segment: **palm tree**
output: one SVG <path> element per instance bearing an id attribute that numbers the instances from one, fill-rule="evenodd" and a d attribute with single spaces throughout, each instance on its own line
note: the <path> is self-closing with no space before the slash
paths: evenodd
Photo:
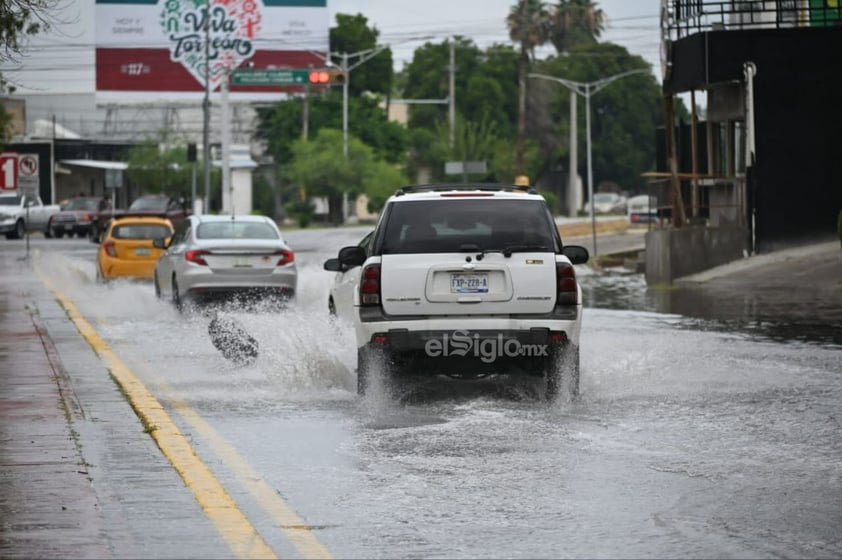
<path id="1" fill-rule="evenodd" d="M 534 59 L 534 52 L 536 47 L 543 45 L 549 40 L 550 32 L 551 16 L 544 3 L 539 0 L 518 0 L 517 4 L 513 6 L 506 20 L 511 40 L 520 44 L 521 50 L 519 64 L 519 97 L 515 167 L 517 175 L 523 175 L 523 155 L 524 149 L 527 75 L 530 62 L 530 58 Z"/>
<path id="2" fill-rule="evenodd" d="M 559 53 L 567 51 L 573 46 L 579 44 L 591 44 L 596 43 L 604 28 L 605 17 L 603 11 L 597 8 L 597 3 L 590 0 L 560 0 L 553 13 L 552 24 L 549 39 Z"/>

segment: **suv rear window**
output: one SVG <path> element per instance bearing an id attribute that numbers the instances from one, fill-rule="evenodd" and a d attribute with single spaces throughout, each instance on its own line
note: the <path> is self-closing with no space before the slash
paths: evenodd
<path id="1" fill-rule="evenodd" d="M 513 247 L 528 247 L 533 249 L 557 252 L 552 218 L 545 203 L 539 200 L 493 199 L 467 199 L 461 200 L 451 198 L 439 200 L 424 200 L 393 203 L 388 216 L 382 247 L 382 253 L 437 253 L 460 252 L 467 250 L 503 250 Z"/>

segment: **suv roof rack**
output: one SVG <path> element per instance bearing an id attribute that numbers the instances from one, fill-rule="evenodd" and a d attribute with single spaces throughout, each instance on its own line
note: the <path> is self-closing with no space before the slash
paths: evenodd
<path id="1" fill-rule="evenodd" d="M 517 192 L 522 192 L 528 194 L 537 194 L 537 192 L 533 187 L 529 186 L 502 184 L 486 183 L 440 183 L 436 184 L 410 185 L 401 187 L 396 191 L 395 196 L 400 196 L 411 193 L 420 192 L 463 190 L 476 191 Z"/>

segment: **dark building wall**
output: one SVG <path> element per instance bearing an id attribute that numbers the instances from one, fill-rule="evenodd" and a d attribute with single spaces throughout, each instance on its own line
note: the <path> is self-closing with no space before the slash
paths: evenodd
<path id="1" fill-rule="evenodd" d="M 733 81 L 743 82 L 743 64 L 749 60 L 756 65 L 757 71 L 754 81 L 755 129 L 757 159 L 753 171 L 756 247 L 760 251 L 835 234 L 837 213 L 842 209 L 842 98 L 836 85 L 842 75 L 842 31 L 838 28 L 795 28 L 710 32 L 696 34 L 677 41 L 673 46 L 673 65 L 671 74 L 663 84 L 666 94 L 706 88 L 711 84 Z"/>

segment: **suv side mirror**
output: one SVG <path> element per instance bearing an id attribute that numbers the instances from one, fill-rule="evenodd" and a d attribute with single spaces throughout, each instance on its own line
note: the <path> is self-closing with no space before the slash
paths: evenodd
<path id="1" fill-rule="evenodd" d="M 332 271 L 337 272 L 341 270 L 341 266 L 337 258 L 332 258 L 325 261 L 323 266 L 325 271 Z"/>
<path id="2" fill-rule="evenodd" d="M 568 245 L 563 247 L 562 252 L 571 262 L 573 264 L 585 264 L 589 259 L 589 255 L 588 251 L 585 247 L 574 245 Z"/>
<path id="3" fill-rule="evenodd" d="M 341 267 L 347 269 L 362 265 L 367 258 L 366 251 L 362 247 L 356 246 L 350 246 L 340 249 L 338 256 L 338 260 Z"/>

